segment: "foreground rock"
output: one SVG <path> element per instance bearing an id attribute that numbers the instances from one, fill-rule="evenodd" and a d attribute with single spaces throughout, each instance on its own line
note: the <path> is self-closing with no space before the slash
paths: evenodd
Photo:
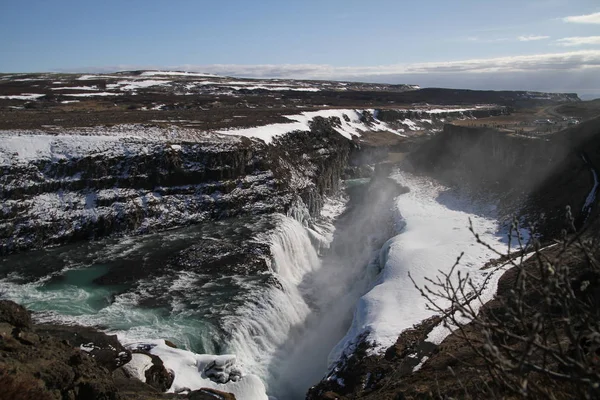
<path id="1" fill-rule="evenodd" d="M 24 308 L 10 301 L 0 300 L 0 397 L 13 400 L 55 400 L 63 399 L 86 400 L 104 400 L 186 398 L 198 400 L 215 399 L 234 400 L 234 395 L 210 389 L 202 389 L 182 395 L 164 394 L 173 380 L 158 357 L 152 356 L 153 366 L 146 372 L 145 383 L 130 374 L 123 368 L 132 358 L 132 354 L 119 343 L 115 336 L 110 336 L 90 328 L 71 326 L 39 325 L 32 323 L 29 312 Z"/>

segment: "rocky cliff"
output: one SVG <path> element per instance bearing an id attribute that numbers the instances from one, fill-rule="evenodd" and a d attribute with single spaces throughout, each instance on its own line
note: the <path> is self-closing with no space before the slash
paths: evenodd
<path id="1" fill-rule="evenodd" d="M 580 227 L 592 210 L 591 197 L 597 190 L 596 168 L 599 162 L 600 141 L 600 119 L 594 119 L 553 135 L 539 136 L 529 136 L 509 134 L 486 128 L 469 128 L 449 124 L 444 127 L 444 131 L 423 145 L 409 157 L 410 163 L 418 170 L 434 176 L 451 185 L 498 201 L 506 218 L 519 214 L 529 222 L 537 222 L 542 233 L 549 237 L 557 234 L 564 226 L 565 206 L 569 205 Z"/>
<path id="2" fill-rule="evenodd" d="M 139 234 L 211 220 L 246 214 L 285 212 L 299 195 L 314 215 L 320 210 L 324 195 L 334 192 L 345 168 L 352 143 L 333 130 L 325 119 L 314 122 L 310 132 L 293 132 L 279 139 L 271 147 L 252 139 L 216 136 L 158 142 L 150 142 L 135 138 L 119 139 L 104 147 L 67 156 L 56 156 L 56 147 L 74 145 L 41 135 L 29 137 L 28 141 L 48 140 L 53 153 L 48 157 L 35 157 L 25 160 L 13 158 L 0 165 L 0 254 L 77 240 L 97 238 L 114 234 Z"/>

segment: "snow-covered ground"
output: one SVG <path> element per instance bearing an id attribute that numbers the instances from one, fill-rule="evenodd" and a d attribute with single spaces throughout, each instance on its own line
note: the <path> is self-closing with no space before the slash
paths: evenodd
<path id="1" fill-rule="evenodd" d="M 148 153 L 150 145 L 165 144 L 177 141 L 199 143 L 217 149 L 240 142 L 234 137 L 225 135 L 209 134 L 197 130 L 177 127 L 164 128 L 141 125 L 117 125 L 109 127 L 102 126 L 87 128 L 31 130 L 20 130 L 0 131 L 0 165 L 29 162 L 38 159 L 46 159 L 55 160 L 84 157 L 93 154 L 99 154 L 103 153 L 107 156 L 116 156 L 134 152 L 139 153 Z"/>
<path id="2" fill-rule="evenodd" d="M 138 90 L 150 90 L 171 91 L 177 95 L 210 94 L 217 94 L 235 96 L 250 90 L 264 90 L 274 92 L 292 91 L 313 92 L 324 90 L 332 91 L 365 90 L 379 91 L 384 90 L 403 91 L 420 89 L 415 85 L 404 85 L 370 84 L 346 82 L 338 82 L 304 81 L 285 79 L 247 79 L 222 76 L 207 73 L 172 71 L 145 71 L 138 73 L 128 72 L 63 76 L 48 74 L 40 75 L 39 79 L 29 78 L 18 78 L 14 76 L 2 77 L 3 80 L 10 79 L 14 81 L 34 81 L 51 80 L 53 85 L 61 85 L 61 87 L 45 87 L 54 91 L 68 90 L 86 92 L 98 90 L 96 81 L 100 80 L 104 82 L 107 91 L 97 92 L 94 96 L 113 96 L 119 94 L 135 95 Z M 37 98 L 26 94 L 13 94 L 9 96 L 4 96 L 0 98 L 15 100 L 33 100 Z M 36 85 L 39 90 L 45 89 Z"/>
<path id="3" fill-rule="evenodd" d="M 465 252 L 458 269 L 463 274 L 468 273 L 475 284 L 481 285 L 492 271 L 479 269 L 489 260 L 495 258 L 494 252 L 477 243 L 469 228 L 469 219 L 482 240 L 499 251 L 507 250 L 507 239 L 499 223 L 494 217 L 495 209 L 493 205 L 476 205 L 455 196 L 445 188 L 426 178 L 417 177 L 399 171 L 392 177 L 403 185 L 410 188 L 410 192 L 399 196 L 396 201 L 397 225 L 398 234 L 387 242 L 381 251 L 381 272 L 373 288 L 359 300 L 355 311 L 353 323 L 346 336 L 330 354 L 330 361 L 335 362 L 343 355 L 352 351 L 360 338 L 365 336 L 374 345 L 373 352 L 382 352 L 394 343 L 401 332 L 435 314 L 426 307 L 427 302 L 414 286 L 409 276 L 421 287 L 427 284 L 426 278 L 434 278 L 442 271 L 449 272 L 460 253 Z M 488 300 L 494 296 L 500 272 L 488 281 L 483 297 Z M 440 328 L 433 333 L 429 340 L 438 343 L 448 334 L 448 330 Z"/>
<path id="4" fill-rule="evenodd" d="M 327 109 L 316 111 L 304 112 L 297 115 L 285 115 L 292 122 L 286 123 L 280 123 L 263 126 L 247 128 L 223 130 L 217 132 L 223 134 L 257 138 L 268 144 L 272 142 L 275 137 L 294 131 L 310 131 L 310 124 L 316 117 L 329 118 L 338 118 L 339 124 L 333 127 L 338 133 L 351 140 L 356 136 L 360 137 L 365 132 L 389 132 L 401 136 L 406 136 L 412 132 L 419 131 L 431 130 L 433 122 L 431 118 L 416 118 L 399 120 L 393 125 L 377 119 L 377 111 L 373 109 L 360 110 L 356 109 Z M 465 109 L 444 109 L 444 113 L 455 113 L 457 118 L 470 118 L 462 113 L 475 110 L 475 108 Z M 425 117 L 442 113 L 437 109 L 431 110 L 425 109 L 411 111 L 420 113 Z M 366 111 L 372 118 L 366 121 L 363 116 Z"/>

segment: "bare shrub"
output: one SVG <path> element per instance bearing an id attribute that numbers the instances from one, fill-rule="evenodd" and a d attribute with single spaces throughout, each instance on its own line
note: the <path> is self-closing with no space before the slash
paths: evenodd
<path id="1" fill-rule="evenodd" d="M 428 284 L 422 287 L 413 282 L 428 303 L 428 307 L 443 316 L 445 325 L 471 349 L 483 367 L 481 389 L 470 387 L 470 396 L 478 397 L 473 390 L 499 397 L 547 399 L 574 398 L 600 399 L 600 266 L 596 258 L 599 252 L 596 235 L 584 231 L 575 233 L 573 219 L 567 207 L 567 220 L 570 232 L 564 229 L 562 237 L 552 245 L 541 248 L 533 228 L 528 242 L 524 243 L 518 233 L 518 223 L 514 221 L 509 234 L 509 247 L 506 253 L 498 252 L 486 243 L 470 228 L 477 242 L 495 252 L 500 258 L 493 272 L 502 274 L 504 269 L 510 269 L 502 278 L 493 306 L 485 305 L 481 296 L 484 288 L 494 274 L 489 274 L 484 285 L 476 286 L 470 277 L 457 270 L 462 254 L 448 273 L 441 272 L 437 278 L 428 280 Z M 511 241 L 518 241 L 518 251 L 511 252 Z M 467 322 L 473 329 L 465 330 Z"/>

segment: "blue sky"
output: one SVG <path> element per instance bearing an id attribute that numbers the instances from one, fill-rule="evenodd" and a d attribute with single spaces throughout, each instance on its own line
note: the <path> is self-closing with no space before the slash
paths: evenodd
<path id="1" fill-rule="evenodd" d="M 565 90 L 569 88 L 600 92 L 600 78 L 594 80 L 594 75 L 600 75 L 600 2 L 596 0 L 506 0 L 502 1 L 438 0 L 405 1 L 395 0 L 266 0 L 262 1 L 236 0 L 207 1 L 199 0 L 123 0 L 117 1 L 21 0 L 17 2 L 5 2 L 0 17 L 0 72 L 113 70 L 139 68 L 172 68 L 205 70 L 243 76 L 263 76 L 401 82 L 412 82 L 423 85 L 504 88 L 513 85 L 529 84 L 528 89 Z M 536 74 L 536 63 L 541 64 L 543 79 L 531 80 Z M 472 70 L 483 64 L 485 70 Z M 494 62 L 501 66 L 494 71 Z"/>

